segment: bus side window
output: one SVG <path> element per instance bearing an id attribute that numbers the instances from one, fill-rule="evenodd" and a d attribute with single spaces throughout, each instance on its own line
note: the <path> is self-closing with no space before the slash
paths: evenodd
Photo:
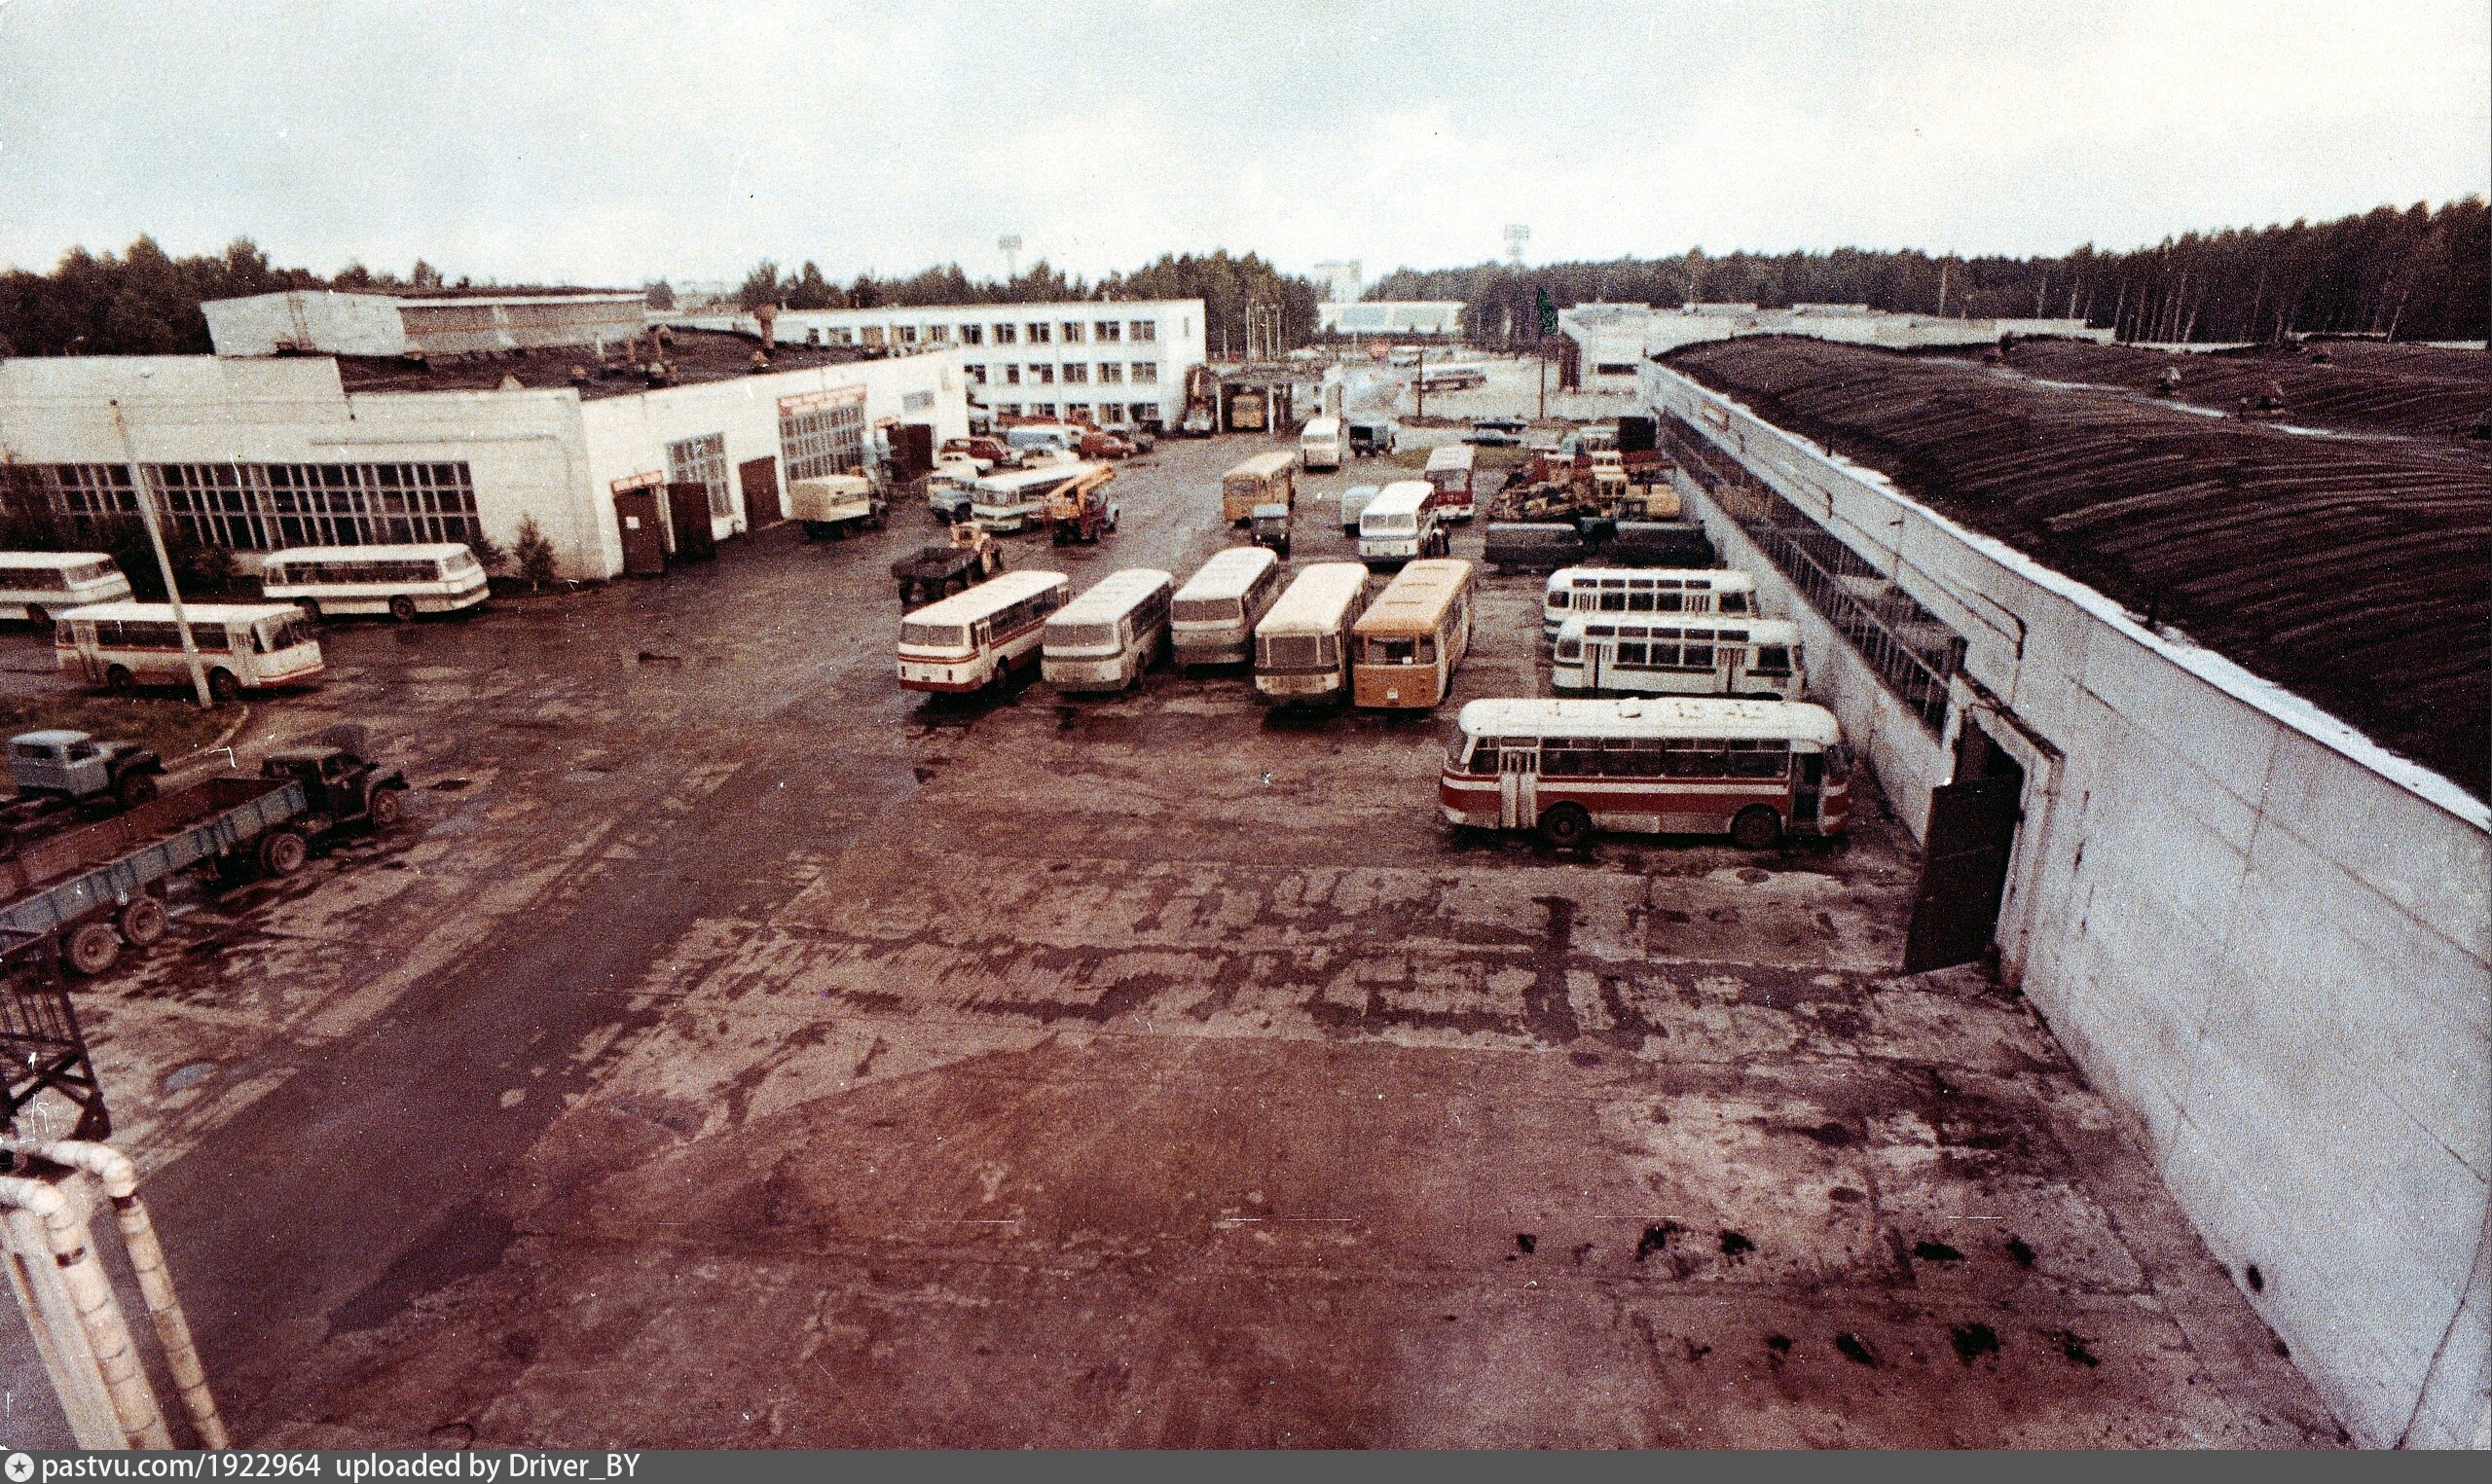
<path id="1" fill-rule="evenodd" d="M 1747 668 L 1751 672 L 1761 674 L 1789 674 L 1791 666 L 1788 647 L 1777 645 L 1766 645 L 1756 648 L 1752 662 Z"/>
<path id="2" fill-rule="evenodd" d="M 1751 610 L 1749 604 L 1750 595 L 1744 592 L 1731 592 L 1718 595 L 1719 611 L 1728 614 L 1748 614 Z"/>

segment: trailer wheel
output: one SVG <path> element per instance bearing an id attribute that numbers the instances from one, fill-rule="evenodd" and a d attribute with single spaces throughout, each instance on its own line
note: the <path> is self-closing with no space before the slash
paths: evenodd
<path id="1" fill-rule="evenodd" d="M 231 670 L 220 668 L 210 671 L 208 678 L 208 689 L 212 702 L 219 705 L 229 705 L 238 700 L 241 692 L 241 687 L 238 677 Z"/>
<path id="2" fill-rule="evenodd" d="M 105 677 L 106 687 L 113 693 L 127 696 L 134 693 L 137 688 L 134 675 L 126 666 L 114 665 L 107 670 Z"/>
<path id="3" fill-rule="evenodd" d="M 390 598 L 388 606 L 391 619 L 401 623 L 412 623 L 418 616 L 418 607 L 414 597 L 404 595 L 400 595 Z"/>
<path id="4" fill-rule="evenodd" d="M 70 967 L 79 974 L 92 977 L 108 971 L 118 959 L 122 947 L 121 937 L 110 923 L 100 920 L 90 920 L 73 930 L 66 946 L 66 955 Z"/>
<path id="5" fill-rule="evenodd" d="M 122 938 L 132 947 L 144 949 L 162 941 L 168 931 L 168 916 L 163 903 L 152 896 L 142 894 L 134 898 L 120 911 L 119 927 Z"/>
<path id="6" fill-rule="evenodd" d="M 136 771 L 125 775 L 114 786 L 114 796 L 124 810 L 133 809 L 157 797 L 159 788 L 155 774 L 143 771 Z"/>
<path id="7" fill-rule="evenodd" d="M 1735 845 L 1745 850 L 1767 850 L 1778 845 L 1781 837 L 1781 821 L 1774 810 L 1759 804 L 1743 810 L 1734 818 L 1730 834 Z"/>
<path id="8" fill-rule="evenodd" d="M 398 823 L 404 816 L 404 804 L 402 791 L 393 787 L 385 787 L 376 791 L 371 798 L 368 811 L 371 823 L 375 829 L 387 829 Z"/>
<path id="9" fill-rule="evenodd" d="M 308 847 L 301 836 L 290 830 L 274 830 L 264 838 L 258 850 L 258 860 L 263 872 L 272 877 L 284 877 L 299 871 L 308 860 Z"/>

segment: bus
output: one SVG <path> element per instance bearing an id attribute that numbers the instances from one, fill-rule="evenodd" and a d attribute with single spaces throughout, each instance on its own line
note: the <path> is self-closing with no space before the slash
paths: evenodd
<path id="1" fill-rule="evenodd" d="M 1008 684 L 1011 670 L 1038 664 L 1044 621 L 1064 605 L 1068 578 L 1060 573 L 1032 570 L 1004 571 L 976 586 L 907 614 L 901 621 L 898 650 L 898 676 L 902 687 L 944 694 L 964 694 Z"/>
<path id="2" fill-rule="evenodd" d="M 1260 695 L 1275 705 L 1346 700 L 1349 693 L 1350 632 L 1363 611 L 1367 570 L 1356 562 L 1318 562 L 1303 568 L 1255 630 L 1255 684 Z"/>
<path id="3" fill-rule="evenodd" d="M 1353 705 L 1362 707 L 1387 709 L 1429 709 L 1449 694 L 1452 673 L 1466 655 L 1473 624 L 1474 565 L 1465 560 L 1421 560 L 1405 566 L 1369 606 L 1353 627 Z"/>
<path id="4" fill-rule="evenodd" d="M 1017 533 L 1048 513 L 1057 490 L 1107 466 L 1072 460 L 996 473 L 975 481 L 970 489 L 971 518 L 980 528 L 997 533 Z"/>
<path id="5" fill-rule="evenodd" d="M 23 619 L 41 630 L 49 627 L 54 616 L 71 607 L 128 598 L 131 585 L 109 554 L 91 552 L 0 552 L 0 616 Z"/>
<path id="6" fill-rule="evenodd" d="M 1359 519 L 1358 555 L 1370 566 L 1395 565 L 1417 558 L 1445 556 L 1450 537 L 1437 522 L 1433 488 L 1423 481 L 1410 480 L 1391 483 L 1364 508 Z"/>
<path id="7" fill-rule="evenodd" d="M 1851 758 L 1834 714 L 1814 704 L 1682 698 L 1611 700 L 1484 700 L 1463 706 L 1440 773 L 1440 810 L 1457 827 L 1536 831 L 1554 847 L 1579 846 L 1595 828 L 1626 832 L 1728 835 L 1741 849 L 1769 850 L 1787 837 L 1834 837 L 1848 826 Z"/>
<path id="8" fill-rule="evenodd" d="M 1572 616 L 1560 627 L 1553 652 L 1551 683 L 1555 690 L 1798 699 L 1806 686 L 1803 659 L 1796 626 L 1784 621 L 1696 614 L 1596 615 Z"/>
<path id="9" fill-rule="evenodd" d="M 183 612 L 213 698 L 224 704 L 243 692 L 303 683 L 321 675 L 324 659 L 309 619 L 293 604 L 185 603 Z M 69 608 L 55 616 L 54 642 L 60 671 L 125 695 L 142 685 L 190 685 L 191 671 L 170 603 L 117 601 Z"/>
<path id="10" fill-rule="evenodd" d="M 1223 516 L 1230 525 L 1246 525 L 1255 505 L 1272 503 L 1295 506 L 1297 453 L 1289 451 L 1275 451 L 1250 457 L 1224 474 L 1222 485 Z"/>
<path id="11" fill-rule="evenodd" d="M 1060 691 L 1119 691 L 1133 684 L 1148 670 L 1168 638 L 1172 577 L 1167 571 L 1128 567 L 1112 573 L 1047 618 L 1043 630 L 1042 671 L 1047 681 Z"/>
<path id="12" fill-rule="evenodd" d="M 1548 579 L 1544 601 L 1544 638 L 1554 640 L 1566 618 L 1579 613 L 1716 613 L 1746 616 L 1760 612 L 1753 576 L 1736 569 L 1641 569 L 1571 565 L 1555 571 Z"/>
<path id="13" fill-rule="evenodd" d="M 1484 367 L 1474 363 L 1447 363 L 1424 366 L 1418 375 L 1418 384 L 1421 390 L 1432 392 L 1464 390 L 1486 386 L 1488 379 Z"/>
<path id="14" fill-rule="evenodd" d="M 1309 420 L 1301 431 L 1300 455 L 1302 466 L 1309 470 L 1319 469 L 1336 470 L 1340 468 L 1346 456 L 1346 443 L 1341 419 L 1334 416 L 1319 416 Z"/>
<path id="15" fill-rule="evenodd" d="M 274 552 L 262 560 L 261 586 L 267 600 L 292 602 L 314 620 L 343 614 L 385 614 L 405 623 L 423 613 L 457 612 L 482 605 L 489 597 L 489 577 L 469 548 L 461 543 L 422 544 L 295 548 Z"/>
<path id="16" fill-rule="evenodd" d="M 1477 448 L 1467 444 L 1453 444 L 1437 448 L 1430 452 L 1424 472 L 1425 479 L 1435 491 L 1434 501 L 1440 520 L 1469 522 L 1477 514 L 1474 482 Z"/>
<path id="17" fill-rule="evenodd" d="M 1203 564 L 1172 597 L 1172 644 L 1178 666 L 1248 663 L 1254 658 L 1254 630 L 1281 592 L 1282 572 L 1277 556 L 1267 548 L 1253 546 L 1223 550 Z"/>

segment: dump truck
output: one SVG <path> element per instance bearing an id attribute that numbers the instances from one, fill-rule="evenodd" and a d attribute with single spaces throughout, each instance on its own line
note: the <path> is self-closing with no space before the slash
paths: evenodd
<path id="1" fill-rule="evenodd" d="M 1117 475 L 1115 469 L 1096 465 L 1089 472 L 1057 488 L 1051 494 L 1044 519 L 1055 544 L 1094 543 L 1117 528 L 1120 514 L 1119 507 L 1109 499 L 1106 490 Z"/>
<path id="2" fill-rule="evenodd" d="M 131 742 L 98 742 L 83 731 L 54 729 L 23 733 L 10 739 L 10 770 L 16 796 L 0 803 L 0 858 L 9 855 L 27 841 L 78 819 L 135 807 L 157 797 L 164 767 L 156 751 Z"/>
<path id="3" fill-rule="evenodd" d="M 806 540 L 844 539 L 853 528 L 881 530 L 887 523 L 888 503 L 867 478 L 860 475 L 838 475 L 791 481 L 788 488 L 788 515 L 801 523 Z"/>
<path id="4" fill-rule="evenodd" d="M 106 972 L 126 946 L 144 948 L 164 938 L 169 923 L 161 896 L 166 883 L 183 871 L 206 866 L 231 880 L 256 873 L 283 877 L 301 869 L 312 849 L 352 828 L 386 829 L 403 817 L 406 780 L 397 771 L 370 763 L 360 750 L 360 728 L 346 728 L 356 748 L 333 741 L 269 753 L 259 777 L 217 777 L 156 798 L 123 814 L 44 837 L 0 863 L 0 934 L 59 934 L 67 966 L 87 976 Z"/>
<path id="5" fill-rule="evenodd" d="M 895 561 L 891 567 L 903 610 L 977 584 L 1003 570 L 1003 552 L 989 533 L 971 523 L 953 525 L 948 541 L 922 546 L 917 552 Z"/>

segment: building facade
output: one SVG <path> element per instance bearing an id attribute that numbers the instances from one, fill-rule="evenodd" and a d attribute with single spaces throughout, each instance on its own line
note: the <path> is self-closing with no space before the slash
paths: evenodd
<path id="1" fill-rule="evenodd" d="M 1167 301 L 1087 301 L 1042 304 L 998 304 L 783 311 L 776 316 L 773 337 L 778 344 L 852 347 L 904 355 L 954 351 L 971 400 L 997 416 L 1088 419 L 1102 426 L 1171 425 L 1183 416 L 1188 372 L 1205 361 L 1205 313 L 1201 299 Z M 663 318 L 669 324 L 757 335 L 757 323 L 751 314 Z"/>
<path id="2" fill-rule="evenodd" d="M 575 346 L 600 347 L 626 343 L 645 329 L 645 298 L 640 293 L 399 295 L 314 290 L 297 290 L 208 302 L 202 306 L 216 355 L 269 356 L 280 353 L 440 357 Z"/>
<path id="3" fill-rule="evenodd" d="M 1460 301 L 1328 301 L 1318 305 L 1319 332 L 1352 336 L 1388 338 L 1411 337 L 1456 338 L 1462 333 L 1465 305 Z"/>

